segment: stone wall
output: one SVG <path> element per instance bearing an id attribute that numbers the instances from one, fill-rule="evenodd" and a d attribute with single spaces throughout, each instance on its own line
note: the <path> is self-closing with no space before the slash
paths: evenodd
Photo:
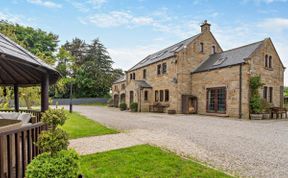
<path id="1" fill-rule="evenodd" d="M 263 83 L 268 87 L 273 87 L 273 100 L 272 105 L 278 107 L 282 105 L 280 104 L 284 102 L 283 94 L 282 96 L 280 93 L 280 87 L 285 85 L 284 84 L 284 70 L 282 64 L 278 55 L 270 39 L 266 39 L 263 44 L 255 53 L 252 57 L 251 60 L 251 75 L 260 75 Z M 272 56 L 272 69 L 265 68 L 265 56 L 266 54 L 270 56 Z M 263 96 L 263 88 L 261 88 L 260 91 L 261 96 Z"/>
<path id="2" fill-rule="evenodd" d="M 177 113 L 181 113 L 182 98 L 181 97 L 182 95 L 191 94 L 191 72 L 204 60 L 208 58 L 212 51 L 212 46 L 215 46 L 216 52 L 220 52 L 223 50 L 221 48 L 215 40 L 211 32 L 207 32 L 203 33 L 192 43 L 174 57 L 157 62 L 133 71 L 129 71 L 127 74 L 126 101 L 126 103 L 129 103 L 129 91 L 138 88 L 133 84 L 133 80 L 130 80 L 130 74 L 135 72 L 135 80 L 144 80 L 154 88 L 148 91 L 149 95 L 149 101 L 145 101 L 142 105 L 144 107 L 142 111 L 147 110 L 147 106 L 151 105 L 155 103 L 155 91 L 165 90 L 169 90 L 169 102 L 162 102 L 163 105 L 167 105 L 170 106 L 166 109 L 173 109 L 177 111 Z M 157 75 L 157 65 L 164 63 L 164 61 L 167 65 L 167 73 L 165 74 Z M 135 90 L 133 94 L 138 96 L 134 98 L 135 102 L 139 102 L 139 94 L 140 90 L 138 91 Z M 200 52 L 199 49 L 200 42 L 204 43 L 204 52 Z M 143 70 L 146 69 L 146 79 L 143 79 Z"/>
<path id="3" fill-rule="evenodd" d="M 199 73 L 192 74 L 192 94 L 198 97 L 198 113 L 201 114 L 214 115 L 235 117 L 239 117 L 239 99 L 240 85 L 239 81 L 240 75 L 240 65 L 228 67 Z M 207 103 L 207 88 L 214 88 L 217 87 L 226 87 L 226 114 L 208 113 L 206 111 Z M 249 76 L 249 64 L 244 64 L 242 68 L 242 118 L 249 118 Z"/>

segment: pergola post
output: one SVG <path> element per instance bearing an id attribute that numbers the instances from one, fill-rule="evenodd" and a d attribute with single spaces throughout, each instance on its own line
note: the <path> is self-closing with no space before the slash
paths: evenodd
<path id="1" fill-rule="evenodd" d="M 19 112 L 19 90 L 18 85 L 14 85 L 14 104 L 15 112 Z"/>
<path id="2" fill-rule="evenodd" d="M 47 74 L 46 73 L 43 77 L 43 79 L 41 83 L 41 111 L 44 112 L 47 110 L 48 110 L 49 106 L 49 92 L 48 94 L 49 88 L 49 75 Z"/>

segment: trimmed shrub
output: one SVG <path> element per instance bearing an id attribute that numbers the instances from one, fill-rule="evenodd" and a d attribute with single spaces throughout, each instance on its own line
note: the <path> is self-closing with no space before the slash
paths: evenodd
<path id="1" fill-rule="evenodd" d="M 59 128 L 54 129 L 56 130 L 47 131 L 43 131 L 40 135 L 36 144 L 43 152 L 49 152 L 53 154 L 59 151 L 63 150 L 67 150 L 69 142 L 68 139 L 68 135 L 66 132 Z"/>
<path id="2" fill-rule="evenodd" d="M 58 152 L 53 156 L 52 156 L 48 153 L 43 153 L 39 155 L 35 158 L 32 161 L 27 167 L 26 174 L 26 178 L 50 178 L 54 177 L 61 178 L 76 178 L 78 174 L 79 168 L 79 157 L 77 153 L 73 150 L 61 150 L 63 151 Z"/>
<path id="3" fill-rule="evenodd" d="M 67 117 L 65 113 L 64 108 L 60 108 L 62 109 L 49 109 L 43 114 L 41 118 L 43 122 L 47 124 L 51 127 L 52 127 L 53 130 L 56 129 L 57 125 L 63 125 L 67 119 Z"/>
<path id="4" fill-rule="evenodd" d="M 123 111 L 127 109 L 127 104 L 125 103 L 121 103 L 120 106 L 120 110 Z"/>
<path id="5" fill-rule="evenodd" d="M 133 103 L 130 104 L 130 108 L 131 112 L 138 112 L 138 103 L 133 102 Z"/>

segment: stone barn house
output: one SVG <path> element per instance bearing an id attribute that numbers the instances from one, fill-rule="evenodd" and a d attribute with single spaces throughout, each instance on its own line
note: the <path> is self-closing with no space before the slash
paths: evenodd
<path id="1" fill-rule="evenodd" d="M 112 92 L 115 106 L 118 106 L 121 102 L 125 102 L 129 106 L 133 102 L 138 102 L 138 111 L 143 112 L 155 111 L 159 108 L 165 112 L 174 111 L 187 114 L 194 113 L 209 115 L 226 116 L 244 118 L 249 118 L 249 78 L 254 75 L 261 75 L 262 80 L 265 85 L 260 92 L 263 97 L 269 102 L 275 106 L 279 107 L 283 106 L 284 67 L 270 38 L 233 49 L 224 52 L 210 30 L 210 24 L 205 21 L 201 26 L 201 33 L 148 56 L 127 71 L 125 76 L 114 82 L 112 88 Z"/>

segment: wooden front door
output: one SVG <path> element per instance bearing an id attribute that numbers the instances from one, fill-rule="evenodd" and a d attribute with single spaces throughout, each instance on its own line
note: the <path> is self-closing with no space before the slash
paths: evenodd
<path id="1" fill-rule="evenodd" d="M 189 95 L 182 95 L 182 113 L 185 114 L 193 114 L 197 113 L 197 98 L 195 96 Z"/>

